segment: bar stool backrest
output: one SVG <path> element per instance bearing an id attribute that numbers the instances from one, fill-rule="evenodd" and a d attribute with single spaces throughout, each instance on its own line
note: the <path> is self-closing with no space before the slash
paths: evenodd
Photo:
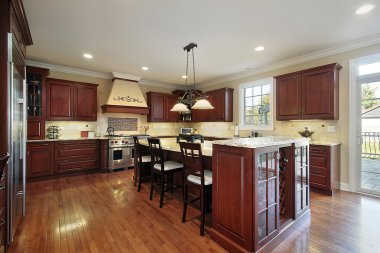
<path id="1" fill-rule="evenodd" d="M 194 175 L 192 176 L 200 177 L 201 181 L 201 185 L 203 188 L 204 184 L 204 170 L 202 164 L 202 155 L 201 144 L 199 143 L 192 143 L 180 142 L 180 146 L 184 168 L 184 179 L 186 180 L 189 175 Z"/>
<path id="2" fill-rule="evenodd" d="M 161 166 L 161 171 L 164 172 L 164 157 L 161 145 L 160 139 L 156 138 L 148 138 L 148 141 L 151 158 L 151 162 L 152 170 L 155 164 L 160 164 Z"/>

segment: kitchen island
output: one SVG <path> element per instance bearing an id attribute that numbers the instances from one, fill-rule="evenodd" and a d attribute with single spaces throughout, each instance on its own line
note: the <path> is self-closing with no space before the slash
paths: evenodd
<path id="1" fill-rule="evenodd" d="M 271 136 L 273 137 L 245 138 L 236 138 L 202 143 L 203 165 L 206 169 L 212 168 L 213 177 L 212 200 L 212 227 L 210 231 L 210 238 L 231 252 L 247 252 L 268 251 L 277 245 L 292 229 L 310 219 L 309 210 L 309 139 L 295 139 L 284 137 Z M 166 159 L 182 162 L 179 145 L 174 138 L 161 139 L 161 143 Z M 175 180 L 178 184 L 182 184 L 180 177 Z M 143 145 L 147 146 L 147 142 L 141 141 Z"/>
<path id="2" fill-rule="evenodd" d="M 212 159 L 213 181 L 212 228 L 210 232 L 211 238 L 230 252 L 256 252 L 260 250 L 266 252 L 275 246 L 280 240 L 275 238 L 286 234 L 285 231 L 300 224 L 299 219 L 305 220 L 309 215 L 309 143 L 307 139 L 294 139 L 283 137 L 263 137 L 259 138 L 240 138 L 213 142 L 213 154 Z"/>

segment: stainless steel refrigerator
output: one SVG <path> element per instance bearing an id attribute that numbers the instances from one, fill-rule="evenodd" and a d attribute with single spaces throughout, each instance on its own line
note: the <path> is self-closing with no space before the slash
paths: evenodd
<path id="1" fill-rule="evenodd" d="M 8 167 L 7 190 L 7 206 L 8 210 L 7 215 L 7 244 L 11 243 L 17 226 L 20 220 L 25 214 L 25 208 L 26 166 L 26 92 L 25 71 L 25 67 L 21 67 L 16 65 L 17 60 L 13 58 L 13 52 L 14 48 L 12 42 L 15 39 L 10 32 L 8 35 L 8 96 L 8 149 L 10 154 L 10 158 Z"/>

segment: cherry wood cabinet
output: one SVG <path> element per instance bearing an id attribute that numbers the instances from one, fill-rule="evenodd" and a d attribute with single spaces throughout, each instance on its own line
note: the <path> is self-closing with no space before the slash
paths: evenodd
<path id="1" fill-rule="evenodd" d="M 214 108 L 210 110 L 191 110 L 192 116 L 192 122 L 233 122 L 233 88 L 220 88 L 222 89 L 213 90 L 205 92 L 208 97 L 208 100 Z"/>
<path id="2" fill-rule="evenodd" d="M 93 121 L 97 121 L 97 84 L 83 83 L 57 79 L 53 79 L 47 78 L 47 120 L 52 120 Z"/>
<path id="3" fill-rule="evenodd" d="M 177 96 L 173 94 L 162 93 L 154 92 L 148 92 L 147 95 L 147 103 L 150 110 L 147 119 L 148 122 L 178 122 L 179 120 L 179 113 L 177 112 L 171 112 L 170 110 L 174 105 L 177 101 Z"/>
<path id="4" fill-rule="evenodd" d="M 255 148 L 238 147 L 213 144 L 212 166 L 213 180 L 212 215 L 212 228 L 210 232 L 211 238 L 230 252 L 268 252 L 273 239 L 286 230 L 292 227 L 294 228 L 300 224 L 298 220 L 310 211 L 309 206 L 309 146 L 308 141 L 298 140 L 291 143 L 274 146 Z"/>
<path id="5" fill-rule="evenodd" d="M 55 174 L 86 171 L 91 170 L 97 170 L 99 167 L 99 144 L 97 140 L 83 140 L 79 141 L 59 141 L 55 142 L 55 163 L 54 170 Z"/>
<path id="6" fill-rule="evenodd" d="M 101 165 L 100 161 L 105 164 L 108 160 L 101 160 L 103 157 L 100 152 L 100 146 L 103 152 L 107 152 L 106 147 L 107 140 L 99 140 L 93 139 L 91 140 L 67 140 L 47 141 L 27 142 L 27 179 L 50 177 L 48 176 L 58 176 L 66 174 L 98 171 Z"/>
<path id="7" fill-rule="evenodd" d="M 274 77 L 276 80 L 276 116 L 277 120 L 317 119 L 329 119 L 334 120 L 339 118 L 339 72 L 342 67 L 336 63 L 331 64 L 283 75 Z"/>
<path id="8" fill-rule="evenodd" d="M 332 195 L 334 191 L 340 188 L 340 144 L 332 145 L 316 145 L 312 144 L 310 147 L 310 186 L 311 188 L 327 195 Z"/>
<path id="9" fill-rule="evenodd" d="M 27 139 L 45 139 L 45 131 L 46 109 L 46 76 L 48 76 L 50 71 L 47 69 L 40 68 L 28 66 L 26 68 L 27 98 L 27 111 L 28 115 L 27 132 Z"/>
<path id="10" fill-rule="evenodd" d="M 54 142 L 31 142 L 27 144 L 27 179 L 31 178 L 44 176 L 53 175 L 54 173 Z"/>

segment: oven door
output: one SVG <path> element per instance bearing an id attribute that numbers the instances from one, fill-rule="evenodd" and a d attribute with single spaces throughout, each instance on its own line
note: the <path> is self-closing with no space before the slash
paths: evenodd
<path id="1" fill-rule="evenodd" d="M 130 167 L 134 165 L 133 156 L 133 147 L 117 147 L 113 148 L 109 148 L 109 168 L 111 169 L 124 168 Z"/>

